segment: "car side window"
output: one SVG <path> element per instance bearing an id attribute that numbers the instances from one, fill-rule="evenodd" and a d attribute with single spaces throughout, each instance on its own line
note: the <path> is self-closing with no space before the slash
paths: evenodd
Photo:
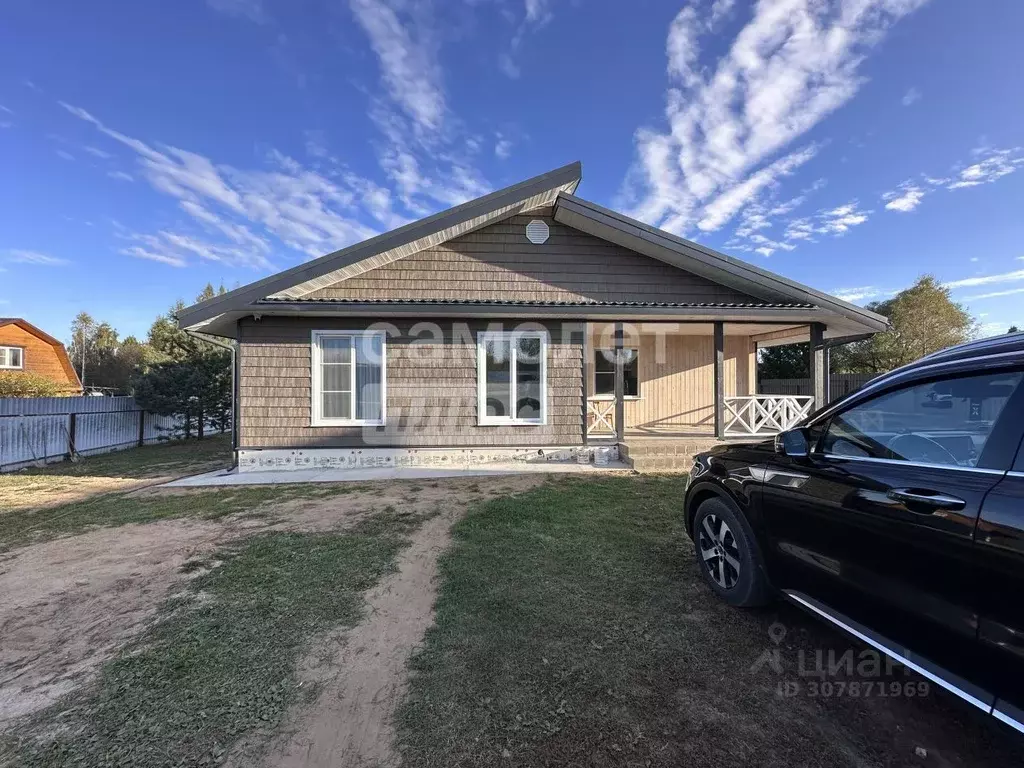
<path id="1" fill-rule="evenodd" d="M 913 385 L 884 394 L 856 405 L 833 417 L 820 444 L 822 453 L 836 457 L 872 458 L 966 467 L 976 467 L 989 437 L 1008 400 L 1024 376 L 1022 372 L 998 372 L 947 378 Z"/>

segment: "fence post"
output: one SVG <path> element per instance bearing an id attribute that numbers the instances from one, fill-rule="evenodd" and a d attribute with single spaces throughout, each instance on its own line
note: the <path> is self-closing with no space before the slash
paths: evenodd
<path id="1" fill-rule="evenodd" d="M 138 440 L 138 447 L 143 447 L 145 434 L 145 410 L 139 410 Z"/>
<path id="2" fill-rule="evenodd" d="M 77 413 L 73 412 L 69 414 L 68 441 L 67 459 L 72 459 L 76 452 Z"/>

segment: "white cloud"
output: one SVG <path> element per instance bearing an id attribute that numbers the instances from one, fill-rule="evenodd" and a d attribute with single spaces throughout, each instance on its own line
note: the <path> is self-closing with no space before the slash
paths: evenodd
<path id="1" fill-rule="evenodd" d="M 832 295 L 841 300 L 849 302 L 856 302 L 874 298 L 883 295 L 884 291 L 874 286 L 861 286 L 861 287 L 837 289 L 830 292 Z"/>
<path id="2" fill-rule="evenodd" d="M 885 209 L 903 212 L 909 212 L 913 210 L 918 206 L 927 192 L 920 187 L 907 181 L 899 185 L 898 189 L 886 193 L 882 195 L 882 199 L 886 202 Z"/>
<path id="3" fill-rule="evenodd" d="M 818 217 L 819 225 L 816 231 L 822 234 L 843 235 L 851 228 L 866 222 L 871 211 L 860 210 L 858 202 L 854 201 L 837 208 L 821 212 Z"/>
<path id="4" fill-rule="evenodd" d="M 304 168 L 292 158 L 276 153 L 270 154 L 271 170 L 243 170 L 215 163 L 206 157 L 176 147 L 163 147 L 158 150 L 141 141 L 111 129 L 85 110 L 65 104 L 65 108 L 74 115 L 96 126 L 98 130 L 134 150 L 143 176 L 153 188 L 178 200 L 190 215 L 220 230 L 236 243 L 247 241 L 245 226 L 233 217 L 262 227 L 292 249 L 314 257 L 377 234 L 378 230 L 361 222 L 360 214 L 367 214 L 387 225 L 394 219 L 394 214 L 381 209 L 378 199 L 365 203 L 353 190 L 352 184 L 340 185 L 317 173 Z M 248 247 L 262 239 L 249 232 Z M 235 260 L 248 266 L 258 266 L 257 260 Z M 216 217 L 219 223 L 197 212 L 201 209 Z M 210 206 L 219 207 L 219 211 L 210 211 Z M 350 182 L 359 178 L 350 174 Z"/>
<path id="5" fill-rule="evenodd" d="M 983 276 L 979 276 L 952 281 L 944 283 L 945 287 L 953 289 L 957 288 L 996 284 L 1024 280 L 1024 269 L 1005 273 Z"/>
<path id="6" fill-rule="evenodd" d="M 993 182 L 1016 171 L 1019 166 L 1024 163 L 1024 155 L 1019 147 L 1001 150 L 986 148 L 973 149 L 973 154 L 982 159 L 960 170 L 957 177 L 948 184 L 947 188 L 952 190 L 976 186 Z"/>
<path id="7" fill-rule="evenodd" d="M 120 253 L 142 259 L 156 262 L 179 268 L 187 266 L 187 261 L 183 258 L 174 254 L 147 250 L 141 247 L 135 246 L 121 249 Z"/>
<path id="8" fill-rule="evenodd" d="M 6 129 L 10 128 L 15 124 L 11 121 L 0 121 L 0 129 Z"/>
<path id="9" fill-rule="evenodd" d="M 382 79 L 389 94 L 419 129 L 434 131 L 441 129 L 446 110 L 440 67 L 436 59 L 437 44 L 427 22 L 412 9 L 405 20 L 398 15 L 404 4 L 393 0 L 393 6 L 380 0 L 350 0 L 350 6 L 357 20 L 366 33 L 379 61 Z"/>
<path id="10" fill-rule="evenodd" d="M 113 157 L 112 154 L 101 149 L 91 146 L 85 146 L 84 151 L 96 157 L 103 159 L 109 159 Z"/>
<path id="11" fill-rule="evenodd" d="M 966 297 L 967 300 L 979 300 L 1020 294 L 1024 293 L 1024 288 L 1015 288 L 1006 290 L 986 293 L 969 296 Z"/>
<path id="12" fill-rule="evenodd" d="M 107 172 L 107 176 L 113 179 L 131 182 L 134 181 L 134 177 L 130 174 L 123 171 L 116 170 Z"/>
<path id="13" fill-rule="evenodd" d="M 498 58 L 498 65 L 501 72 L 511 79 L 518 79 L 521 74 L 521 69 L 509 53 L 501 53 Z"/>
<path id="14" fill-rule="evenodd" d="M 58 149 L 54 152 L 61 158 L 70 161 L 74 161 L 75 159 L 73 155 L 65 150 L 61 149 Z"/>
<path id="15" fill-rule="evenodd" d="M 911 87 L 902 98 L 901 102 L 903 106 L 910 106 L 922 98 L 922 93 L 915 87 Z"/>
<path id="16" fill-rule="evenodd" d="M 503 160 L 508 158 L 511 154 L 512 148 L 512 141 L 498 133 L 495 145 L 494 152 L 498 158 Z"/>
<path id="17" fill-rule="evenodd" d="M 624 185 L 623 198 L 633 216 L 681 234 L 698 221 L 706 230 L 719 226 L 756 199 L 757 192 L 774 183 L 785 167 L 776 156 L 854 96 L 863 80 L 857 71 L 866 54 L 892 24 L 922 4 L 925 0 L 788 0 L 755 4 L 752 17 L 734 39 L 728 51 L 717 61 L 703 61 L 700 41 L 729 9 L 728 3 L 690 5 L 681 10 L 670 26 L 666 44 L 670 85 L 667 95 L 667 132 L 641 128 L 636 137 L 638 157 Z M 800 154 L 790 151 L 781 160 Z"/>
<path id="18" fill-rule="evenodd" d="M 3 112 L 9 114 L 14 114 L 13 110 L 1 104 L 0 105 L 0 112 Z"/>
<path id="19" fill-rule="evenodd" d="M 548 0 L 525 0 L 526 20 L 533 23 L 541 23 L 550 19 L 551 13 L 548 6 L 549 6 Z"/>
<path id="20" fill-rule="evenodd" d="M 268 22 L 269 18 L 261 0 L 207 0 L 207 5 L 212 9 L 223 14 L 246 19 L 259 24 L 264 24 Z"/>
<path id="21" fill-rule="evenodd" d="M 69 260 L 52 256 L 36 251 L 16 249 L 9 250 L 9 261 L 16 263 L 30 264 L 44 266 L 60 266 L 70 264 Z"/>

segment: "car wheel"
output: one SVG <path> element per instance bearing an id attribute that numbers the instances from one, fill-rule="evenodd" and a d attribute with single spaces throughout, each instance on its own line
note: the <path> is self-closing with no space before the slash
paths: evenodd
<path id="1" fill-rule="evenodd" d="M 703 502 L 697 510 L 693 525 L 694 540 L 699 568 L 704 579 L 715 593 L 731 605 L 742 607 L 760 606 L 769 602 L 771 592 L 754 536 L 745 518 L 721 499 L 710 499 Z"/>

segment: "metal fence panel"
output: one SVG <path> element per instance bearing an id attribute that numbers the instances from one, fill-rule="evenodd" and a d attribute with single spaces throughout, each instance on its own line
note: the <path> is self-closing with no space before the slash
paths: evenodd
<path id="1" fill-rule="evenodd" d="M 759 383 L 759 394 L 787 395 L 809 395 L 813 394 L 810 378 L 797 378 L 795 379 L 762 379 Z M 859 389 L 879 374 L 831 374 L 830 379 L 830 387 L 831 399 L 835 400 Z"/>
<path id="2" fill-rule="evenodd" d="M 0 418 L 0 470 L 14 469 L 33 463 L 59 461 L 67 454 L 69 417 L 62 415 L 40 415 L 37 416 Z"/>
<path id="3" fill-rule="evenodd" d="M 0 398 L 0 416 L 50 414 L 89 413 L 112 411 L 130 411 L 139 409 L 132 396 L 112 397 L 81 396 L 79 397 L 18 398 Z"/>
<path id="4" fill-rule="evenodd" d="M 176 425 L 176 418 L 139 411 L 132 398 L 113 398 L 87 397 L 83 398 L 32 398 L 23 401 L 36 401 L 26 409 L 55 407 L 39 401 L 93 401 L 115 407 L 105 409 L 51 413 L 30 413 L 26 415 L 0 415 L 0 471 L 9 471 L 37 464 L 57 462 L 66 458 L 72 450 L 72 417 L 75 453 L 89 455 L 120 450 L 137 446 L 140 439 L 140 419 L 142 443 L 149 444 L 169 439 Z M 208 423 L 207 434 L 214 434 L 215 430 Z"/>

